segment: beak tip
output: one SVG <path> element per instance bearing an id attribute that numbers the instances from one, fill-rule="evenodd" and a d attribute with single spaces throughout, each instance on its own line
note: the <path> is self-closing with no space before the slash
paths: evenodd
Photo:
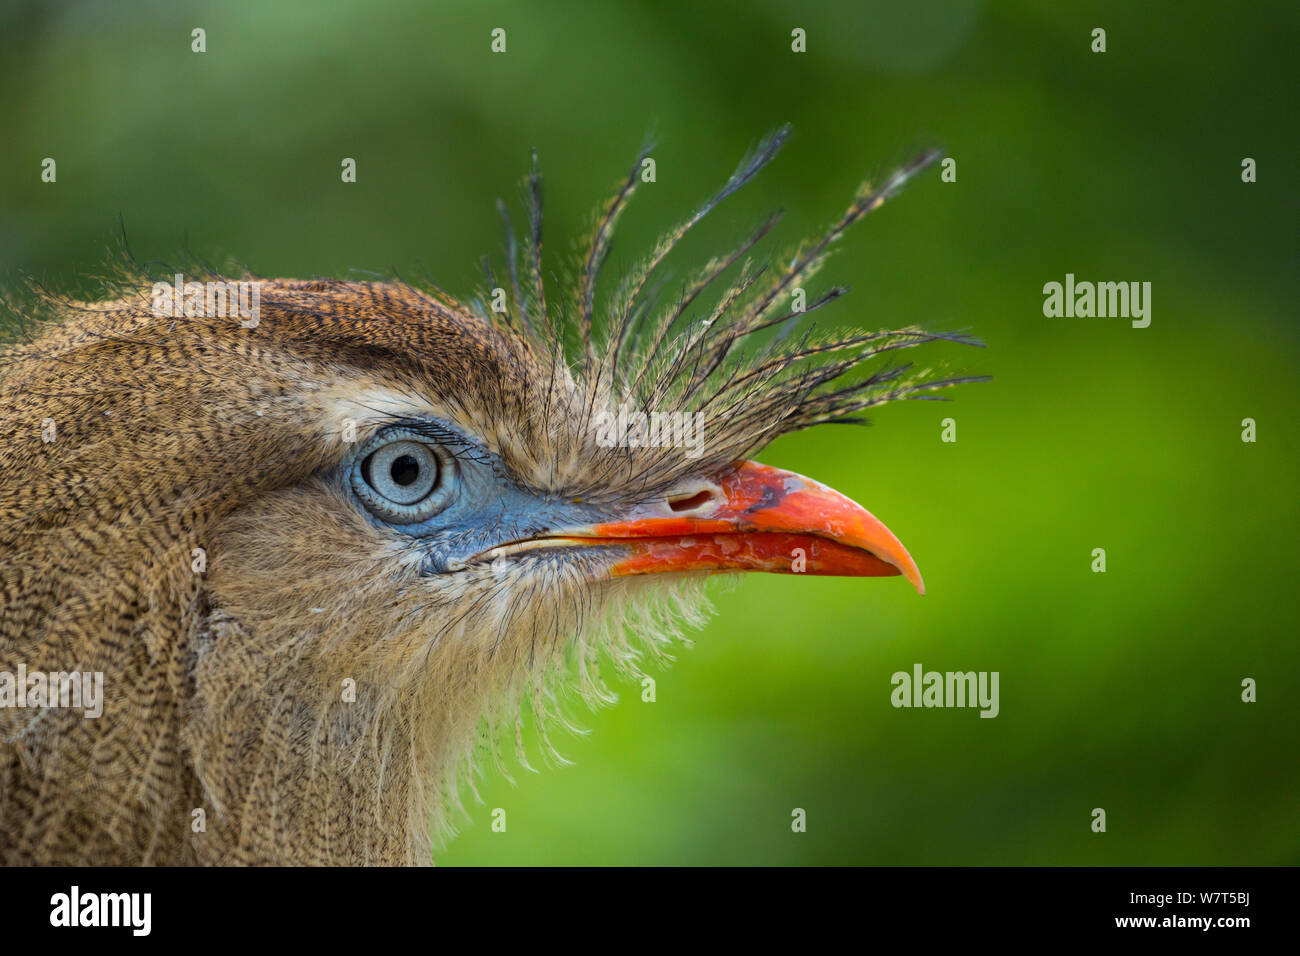
<path id="1" fill-rule="evenodd" d="M 902 548 L 901 561 L 891 560 L 898 571 L 908 582 L 912 584 L 918 594 L 924 596 L 926 592 L 925 584 L 918 567 L 906 550 Z"/>
<path id="2" fill-rule="evenodd" d="M 918 570 L 914 565 L 908 571 L 904 572 L 907 579 L 914 587 L 918 595 L 924 596 L 926 592 L 925 584 Z"/>

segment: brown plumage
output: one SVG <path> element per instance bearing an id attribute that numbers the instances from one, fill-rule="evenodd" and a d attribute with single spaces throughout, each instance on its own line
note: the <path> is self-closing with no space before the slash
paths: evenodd
<path id="1" fill-rule="evenodd" d="M 471 303 L 403 283 L 265 280 L 255 328 L 223 316 L 157 316 L 150 281 L 133 267 L 116 272 L 102 302 L 77 302 L 43 291 L 14 306 L 29 334 L 4 352 L 0 403 L 0 670 L 103 672 L 104 714 L 94 720 L 67 708 L 0 707 L 0 859 L 7 863 L 428 863 L 434 833 L 525 700 L 547 721 L 570 684 L 593 700 L 607 695 L 593 665 L 600 653 L 632 672 L 699 618 L 701 570 L 778 569 L 775 546 L 804 543 L 818 573 L 905 573 L 920 585 L 901 545 L 836 544 L 788 521 L 754 533 L 683 538 L 681 530 L 718 531 L 721 499 L 779 475 L 786 496 L 794 477 L 735 465 L 780 434 L 821 422 L 854 419 L 863 408 L 952 384 L 895 365 L 858 372 L 873 357 L 938 337 L 918 330 L 812 338 L 807 314 L 788 311 L 789 294 L 819 266 L 830 240 L 882 201 L 931 156 L 863 191 L 827 236 L 767 271 L 741 261 L 774 220 L 733 253 L 711 261 L 672 301 L 655 305 L 648 291 L 657 265 L 694 222 L 758 171 L 785 139 L 782 130 L 744 163 L 726 186 L 610 291 L 597 286 L 613 226 L 638 180 L 634 172 L 600 216 L 571 295 L 558 309 L 541 276 L 540 178 L 532 174 L 528 240 L 507 252 L 504 313 L 487 307 L 496 279 Z M 594 438 L 594 417 L 621 406 L 702 413 L 709 428 L 696 448 L 611 446 Z M 411 464 L 449 503 L 429 518 L 393 497 Z M 376 455 L 389 447 L 415 450 L 376 478 Z M 700 540 L 744 551 L 744 556 L 690 552 Z M 732 283 L 705 309 L 706 293 L 728 272 Z M 843 292 L 834 288 L 808 300 L 809 312 Z"/>

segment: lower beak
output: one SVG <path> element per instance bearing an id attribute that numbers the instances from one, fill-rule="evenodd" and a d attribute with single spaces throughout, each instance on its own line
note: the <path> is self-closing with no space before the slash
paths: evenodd
<path id="1" fill-rule="evenodd" d="M 904 576 L 923 595 L 925 587 L 915 563 L 903 545 L 885 525 L 851 499 L 809 478 L 747 460 L 713 482 L 653 506 L 643 506 L 623 520 L 592 525 L 564 533 L 563 539 L 623 546 L 631 553 L 611 568 L 613 576 L 674 572 L 740 570 L 849 576 Z"/>

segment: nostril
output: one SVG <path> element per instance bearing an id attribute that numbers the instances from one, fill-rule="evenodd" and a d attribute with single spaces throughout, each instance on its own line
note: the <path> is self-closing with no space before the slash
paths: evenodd
<path id="1" fill-rule="evenodd" d="M 713 492 L 706 489 L 687 496 L 669 497 L 668 502 L 670 509 L 674 512 L 690 511 L 708 504 L 713 499 Z"/>

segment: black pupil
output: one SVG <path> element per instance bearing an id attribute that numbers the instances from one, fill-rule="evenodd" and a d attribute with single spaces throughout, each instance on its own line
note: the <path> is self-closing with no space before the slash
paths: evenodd
<path id="1" fill-rule="evenodd" d="M 390 476 L 397 485 L 408 486 L 418 479 L 420 472 L 420 465 L 412 455 L 401 455 L 393 461 L 390 470 Z"/>

